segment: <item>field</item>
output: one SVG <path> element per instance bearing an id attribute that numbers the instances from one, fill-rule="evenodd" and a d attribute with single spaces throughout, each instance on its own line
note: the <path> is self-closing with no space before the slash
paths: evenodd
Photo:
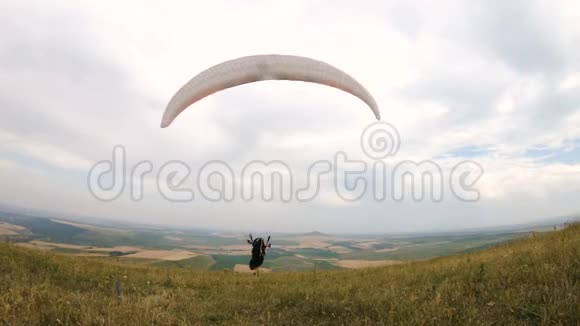
<path id="1" fill-rule="evenodd" d="M 0 235 L 5 236 L 11 236 L 16 235 L 20 232 L 24 230 L 25 230 L 25 228 L 21 226 L 5 223 L 0 223 Z"/>
<path id="2" fill-rule="evenodd" d="M 116 324 L 274 324 L 297 325 L 308 324 L 351 325 L 390 324 L 440 325 L 513 324 L 577 325 L 580 321 L 580 224 L 575 224 L 559 231 L 531 234 L 518 240 L 470 253 L 428 260 L 367 269 L 349 270 L 265 273 L 257 277 L 247 273 L 194 271 L 189 269 L 137 264 L 109 259 L 77 257 L 19 247 L 11 244 L 0 244 L 0 324 Z M 116 297 L 115 284 L 120 283 L 120 298 Z M 177 261 L 165 261 L 171 265 Z"/>
<path id="3" fill-rule="evenodd" d="M 78 256 L 96 257 L 134 264 L 158 266 L 168 266 L 212 270 L 226 270 L 233 271 L 236 265 L 247 265 L 250 257 L 250 246 L 246 243 L 247 235 L 241 232 L 230 233 L 168 228 L 137 226 L 133 225 L 69 220 L 62 218 L 42 217 L 0 212 L 0 239 L 12 242 L 19 246 L 34 249 Z M 263 267 L 276 272 L 353 269 L 422 260 L 478 250 L 523 236 L 528 233 L 516 230 L 503 230 L 495 232 L 387 235 L 330 235 L 319 232 L 311 232 L 304 234 L 272 234 L 272 248 L 268 253 Z"/>

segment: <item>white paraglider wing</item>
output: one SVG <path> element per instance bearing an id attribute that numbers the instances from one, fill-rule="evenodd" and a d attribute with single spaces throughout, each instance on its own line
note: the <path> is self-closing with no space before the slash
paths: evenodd
<path id="1" fill-rule="evenodd" d="M 304 57 L 285 55 L 254 55 L 240 58 L 218 64 L 200 73 L 184 85 L 173 97 L 167 106 L 162 119 L 161 127 L 164 128 L 170 125 L 175 118 L 184 110 L 192 104 L 212 94 L 225 89 L 249 83 L 266 80 L 284 80 L 310 82 L 330 86 L 347 92 L 359 98 L 369 106 L 378 121 L 380 118 L 380 113 L 377 105 L 371 94 L 355 79 L 344 72 L 324 62 Z"/>

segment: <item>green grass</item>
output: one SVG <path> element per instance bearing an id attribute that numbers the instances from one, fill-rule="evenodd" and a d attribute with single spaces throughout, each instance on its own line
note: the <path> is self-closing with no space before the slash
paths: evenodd
<path id="1" fill-rule="evenodd" d="M 211 270 L 219 270 L 228 269 L 232 270 L 236 264 L 240 264 L 247 265 L 252 257 L 248 255 L 241 256 L 233 255 L 210 255 L 216 263 L 211 266 Z"/>
<path id="2" fill-rule="evenodd" d="M 469 252 L 493 246 L 503 242 L 511 240 L 524 235 L 523 233 L 510 233 L 506 234 L 490 234 L 458 236 L 445 236 L 418 238 L 408 238 L 404 240 L 398 240 L 404 243 L 396 245 L 381 243 L 375 246 L 376 249 L 392 248 L 397 247 L 397 250 L 385 252 L 379 252 L 364 250 L 352 251 L 354 252 L 339 255 L 339 259 L 382 260 L 417 260 L 433 258 Z"/>
<path id="3" fill-rule="evenodd" d="M 244 239 L 229 238 L 209 235 L 189 234 L 182 234 L 178 236 L 183 241 L 176 241 L 168 239 L 166 234 L 160 231 L 138 230 L 108 227 L 104 229 L 87 229 L 67 224 L 56 222 L 46 218 L 22 215 L 23 214 L 7 214 L 0 211 L 0 222 L 4 222 L 22 226 L 30 230 L 21 236 L 25 240 L 39 240 L 97 247 L 131 246 L 144 247 L 151 249 L 173 249 L 181 243 L 200 245 L 218 246 L 245 243 Z M 0 239 L 4 239 L 8 237 L 0 237 Z"/>
<path id="4" fill-rule="evenodd" d="M 314 263 L 308 260 L 301 258 L 296 257 L 292 255 L 287 256 L 282 256 L 277 258 L 265 260 L 263 267 L 269 268 L 275 271 L 293 271 L 314 270 Z"/>
<path id="5" fill-rule="evenodd" d="M 0 221 L 22 226 L 28 229 L 31 233 L 31 237 L 35 239 L 40 239 L 50 241 L 72 243 L 76 236 L 77 236 L 87 231 L 84 229 L 69 225 L 55 222 L 49 219 L 24 216 L 15 217 L 2 215 L 4 216 L 0 216 Z"/>
<path id="6" fill-rule="evenodd" d="M 265 273 L 258 277 L 221 271 L 212 272 L 123 263 L 122 258 L 117 261 L 69 256 L 26 249 L 7 244 L 0 244 L 0 324 L 31 324 L 56 325 L 61 324 L 160 325 L 205 324 L 365 325 L 386 324 L 419 325 L 576 325 L 580 323 L 580 225 L 576 224 L 563 230 L 528 237 L 476 252 L 400 265 L 360 270 L 351 270 Z M 121 283 L 122 297 L 119 301 L 115 295 L 114 284 L 117 279 Z"/>
<path id="7" fill-rule="evenodd" d="M 321 258 L 325 259 L 332 258 L 337 258 L 338 254 L 332 251 L 327 249 L 306 248 L 304 249 L 297 249 L 293 250 L 293 253 L 299 254 L 309 258 Z"/>
<path id="8" fill-rule="evenodd" d="M 60 247 L 56 247 L 51 250 L 54 252 L 66 254 L 75 254 L 86 253 L 87 251 L 79 249 L 69 248 Z"/>

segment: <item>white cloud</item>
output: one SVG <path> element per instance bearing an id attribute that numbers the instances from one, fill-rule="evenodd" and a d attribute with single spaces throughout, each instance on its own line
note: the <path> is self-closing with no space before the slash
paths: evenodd
<path id="1" fill-rule="evenodd" d="M 68 169 L 86 171 L 92 164 L 90 160 L 80 157 L 74 153 L 69 152 L 57 146 L 35 142 L 20 136 L 8 133 L 0 130 L 0 147 L 4 152 L 13 153 L 25 156 L 28 161 L 44 163 L 56 168 L 68 170 Z"/>
<path id="2" fill-rule="evenodd" d="M 559 148 L 568 140 L 580 138 L 580 97 L 577 93 L 580 50 L 578 20 L 580 6 L 571 1 L 470 3 L 454 1 L 370 1 L 362 5 L 347 1 L 231 2 L 174 1 L 170 4 L 154 1 L 73 3 L 69 2 L 7 1 L 0 8 L 0 45 L 0 167 L 11 192 L 3 195 L 2 200 L 38 208 L 156 222 L 162 214 L 167 223 L 234 228 L 251 227 L 259 222 L 265 227 L 300 230 L 326 226 L 335 230 L 424 229 L 442 223 L 450 227 L 521 221 L 580 210 L 577 201 L 568 200 L 577 190 L 577 166 L 531 162 L 525 155 L 527 148 L 538 145 Z M 310 204 L 216 204 L 172 205 L 153 195 L 139 204 L 126 200 L 105 204 L 88 195 L 84 177 L 75 177 L 96 161 L 110 158 L 113 145 L 124 144 L 129 164 L 150 159 L 157 170 L 167 160 L 181 159 L 197 167 L 209 160 L 222 159 L 238 168 L 253 159 L 284 160 L 301 176 L 316 159 L 331 159 L 336 150 L 344 150 L 354 159 L 366 159 L 359 147 L 359 135 L 372 118 L 365 105 L 356 98 L 327 87 L 288 82 L 265 82 L 231 89 L 206 98 L 182 114 L 169 129 L 158 128 L 164 107 L 174 91 L 199 71 L 224 60 L 257 53 L 282 53 L 302 55 L 324 60 L 348 72 L 367 86 L 378 102 L 384 119 L 397 127 L 403 140 L 397 159 L 427 160 L 458 148 L 476 146 L 494 149 L 479 160 L 487 172 L 480 185 L 484 199 L 471 206 L 451 200 L 440 205 L 377 203 L 337 204 L 331 191 Z M 31 174 L 26 168 L 46 176 L 30 184 L 14 176 Z M 75 198 L 74 205 L 55 207 L 66 198 Z M 365 226 L 349 221 L 354 216 L 364 216 Z M 385 212 L 406 218 L 385 220 Z M 24 160 L 31 166 L 15 169 Z"/>

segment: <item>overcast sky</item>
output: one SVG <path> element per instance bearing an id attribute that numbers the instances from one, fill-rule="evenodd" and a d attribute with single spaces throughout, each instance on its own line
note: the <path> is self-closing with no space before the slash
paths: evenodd
<path id="1" fill-rule="evenodd" d="M 580 212 L 580 20 L 580 4 L 574 1 L 326 1 L 137 1 L 3 1 L 0 6 L 0 205 L 21 207 L 70 216 L 92 216 L 137 222 L 235 230 L 357 232 L 425 231 L 519 223 Z M 298 183 L 305 178 L 309 164 L 319 160 L 331 160 L 336 151 L 344 151 L 349 158 L 374 162 L 360 149 L 360 134 L 374 118 L 361 100 L 333 88 L 298 82 L 260 82 L 223 91 L 194 104 L 165 129 L 159 127 L 165 106 L 175 91 L 196 74 L 217 63 L 247 55 L 272 53 L 299 55 L 325 61 L 352 75 L 375 96 L 383 119 L 397 128 L 401 139 L 400 151 L 387 162 L 432 160 L 441 165 L 445 175 L 457 163 L 470 158 L 486 170 L 476 186 L 482 196 L 478 202 L 463 202 L 446 193 L 442 202 L 404 200 L 375 202 L 370 195 L 357 202 L 343 202 L 332 189 L 330 180 L 324 180 L 322 193 L 312 202 L 251 201 L 209 202 L 198 195 L 188 203 L 167 202 L 156 190 L 153 175 L 145 180 L 143 201 L 132 201 L 127 190 L 112 203 L 95 200 L 86 186 L 89 169 L 98 161 L 110 159 L 115 145 L 125 146 L 128 168 L 141 160 L 152 161 L 155 174 L 166 161 L 179 160 L 191 165 L 193 173 L 186 184 L 194 185 L 196 171 L 206 162 L 220 159 L 231 165 L 236 174 L 251 160 L 280 160 L 289 164 Z"/>

